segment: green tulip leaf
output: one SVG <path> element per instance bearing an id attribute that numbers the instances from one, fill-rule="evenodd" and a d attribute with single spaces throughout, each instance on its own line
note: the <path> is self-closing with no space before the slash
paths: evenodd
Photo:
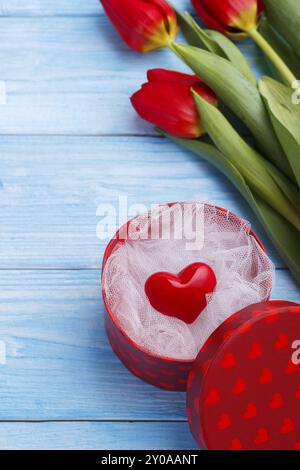
<path id="1" fill-rule="evenodd" d="M 267 17 L 273 27 L 286 39 L 297 56 L 300 58 L 300 15 L 299 0 L 264 0 Z"/>
<path id="2" fill-rule="evenodd" d="M 295 185 L 276 168 L 276 167 L 266 160 L 265 159 L 264 165 L 268 170 L 270 175 L 273 179 L 275 183 L 279 186 L 281 190 L 284 194 L 298 211 L 300 210 L 300 193 L 299 188 Z"/>
<path id="3" fill-rule="evenodd" d="M 223 52 L 225 56 L 236 68 L 238 70 L 254 85 L 256 85 L 257 81 L 255 76 L 251 69 L 249 64 L 245 57 L 240 50 L 231 40 L 221 33 L 217 31 L 213 30 L 206 30 L 206 33 L 209 38 L 219 45 Z"/>
<path id="4" fill-rule="evenodd" d="M 211 50 L 203 40 L 196 30 L 192 26 L 190 23 L 190 16 L 188 13 L 184 13 L 179 10 L 173 6 L 176 12 L 179 26 L 181 31 L 183 34 L 187 42 L 192 46 L 207 50 Z M 218 51 L 213 51 L 218 54 L 222 52 L 218 48 Z"/>
<path id="5" fill-rule="evenodd" d="M 270 170 L 270 163 L 265 166 L 265 159 L 247 144 L 234 129 L 219 109 L 209 103 L 201 97 L 197 93 L 193 92 L 196 104 L 202 120 L 204 127 L 217 147 L 230 163 L 232 163 L 242 175 L 250 189 L 283 216 L 300 231 L 300 212 L 286 195 L 282 189 L 286 186 L 285 176 L 282 185 L 278 183 L 277 179 L 281 176 L 280 172 L 273 174 Z"/>
<path id="6" fill-rule="evenodd" d="M 263 77 L 260 82 L 259 87 L 260 91 L 266 102 L 275 131 L 280 142 L 286 154 L 299 186 L 300 188 L 300 105 L 293 104 L 292 98 L 293 90 L 267 77 Z"/>
<path id="7" fill-rule="evenodd" d="M 226 159 L 224 155 L 216 148 L 212 145 L 196 140 L 182 139 L 176 138 L 164 132 L 160 132 L 164 135 L 177 144 L 203 158 L 219 170 L 229 179 L 248 202 L 258 218 L 283 259 L 298 282 L 300 284 L 300 261 L 299 238 L 299 232 L 288 222 L 273 208 L 266 203 L 250 189 L 242 175 L 234 165 Z"/>
<path id="8" fill-rule="evenodd" d="M 183 45 L 175 43 L 171 43 L 172 50 L 215 92 L 219 99 L 243 121 L 253 134 L 260 149 L 279 169 L 287 174 L 290 178 L 294 177 L 286 157 L 277 138 L 262 98 L 256 86 L 255 86 L 227 60 L 212 53 L 195 47 Z"/>
<path id="9" fill-rule="evenodd" d="M 272 26 L 265 16 L 260 23 L 259 31 L 262 35 L 279 55 L 285 62 L 286 64 L 296 77 L 300 77 L 300 61 L 294 51 L 289 44 Z M 271 70 L 274 76 L 281 81 L 281 77 L 277 70 L 271 62 L 266 55 L 266 59 Z"/>
<path id="10" fill-rule="evenodd" d="M 213 30 L 206 30 L 202 29 L 189 13 L 183 13 L 178 10 L 176 10 L 180 27 L 189 45 L 203 49 L 229 60 L 244 76 L 246 78 L 255 86 L 257 82 L 255 76 L 252 71 L 249 64 L 244 56 L 236 45 L 232 41 L 222 34 Z"/>

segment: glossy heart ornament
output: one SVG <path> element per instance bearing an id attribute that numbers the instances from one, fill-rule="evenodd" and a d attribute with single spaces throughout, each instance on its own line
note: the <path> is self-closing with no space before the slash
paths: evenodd
<path id="1" fill-rule="evenodd" d="M 145 284 L 145 292 L 153 308 L 166 316 L 175 317 L 189 324 L 193 323 L 205 308 L 207 304 L 206 295 L 212 293 L 216 286 L 217 282 L 215 274 L 211 267 L 203 263 L 193 263 L 185 268 L 177 274 L 165 272 L 159 272 L 154 274 L 148 278 Z"/>

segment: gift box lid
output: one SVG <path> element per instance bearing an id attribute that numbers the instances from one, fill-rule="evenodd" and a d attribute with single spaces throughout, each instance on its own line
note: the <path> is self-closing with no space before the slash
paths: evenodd
<path id="1" fill-rule="evenodd" d="M 201 350 L 194 364 L 188 380 L 187 397 L 187 412 L 192 434 L 201 448 L 221 450 L 300 450 L 300 304 L 283 301 L 269 301 L 250 306 L 233 315 L 214 331 Z"/>

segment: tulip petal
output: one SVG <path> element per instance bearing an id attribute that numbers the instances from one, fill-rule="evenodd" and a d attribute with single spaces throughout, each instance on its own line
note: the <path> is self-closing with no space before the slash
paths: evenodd
<path id="1" fill-rule="evenodd" d="M 170 39 L 174 39 L 178 30 L 176 15 L 174 11 L 165 0 L 125 0 L 121 2 L 120 0 L 101 0 L 104 9 L 122 38 L 128 46 L 140 52 L 147 52 L 161 47 L 165 47 Z"/>
<path id="2" fill-rule="evenodd" d="M 165 0 L 151 0 L 161 11 L 162 16 L 165 18 L 165 25 L 168 32 L 170 38 L 174 38 L 177 35 L 178 31 L 177 17 L 174 8 Z M 150 1 L 148 0 L 142 0 L 147 3 Z"/>
<path id="3" fill-rule="evenodd" d="M 196 84 L 200 83 L 200 79 L 195 75 L 187 74 L 175 71 L 171 71 L 166 69 L 150 69 L 147 73 L 147 78 L 149 82 L 166 82 L 168 83 L 173 82 L 178 83 L 182 83 L 191 87 Z"/>
<path id="4" fill-rule="evenodd" d="M 192 0 L 193 5 L 203 22 L 212 29 L 222 32 L 237 39 L 245 37 L 245 33 L 256 27 L 263 8 L 262 2 L 257 0 Z"/>
<path id="5" fill-rule="evenodd" d="M 132 96 L 131 101 L 133 106 L 139 115 L 145 120 L 159 127 L 176 136 L 186 138 L 195 138 L 205 133 L 198 113 L 198 112 L 189 87 L 185 84 L 172 82 L 168 83 L 164 82 L 150 82 L 143 85 L 142 89 L 137 92 Z"/>
<path id="6" fill-rule="evenodd" d="M 196 0 L 192 0 L 192 3 L 196 11 L 201 19 L 209 28 L 213 29 L 222 33 L 226 33 L 228 29 L 226 21 L 225 22 L 221 20 L 220 22 L 218 18 L 217 20 L 217 16 L 215 16 L 214 11 L 210 12 L 210 10 L 209 5 L 208 5 L 203 1 Z M 215 11 L 218 10 L 218 6 L 214 6 L 216 7 L 213 7 Z M 221 7 L 219 6 L 219 8 L 223 8 Z M 227 20 L 228 22 L 228 17 Z"/>

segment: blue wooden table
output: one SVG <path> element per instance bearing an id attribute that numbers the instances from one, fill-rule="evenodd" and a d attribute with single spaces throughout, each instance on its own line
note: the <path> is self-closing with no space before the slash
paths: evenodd
<path id="1" fill-rule="evenodd" d="M 129 51 L 112 30 L 97 0 L 0 0 L 0 314 L 0 449 L 60 449 L 138 449 L 191 449 L 195 447 L 186 420 L 184 394 L 161 391 L 138 380 L 125 369 L 111 351 L 103 328 L 103 305 L 99 287 L 101 261 L 106 242 L 96 238 L 97 208 L 102 203 L 117 204 L 119 195 L 128 196 L 130 203 L 152 204 L 179 200 L 197 199 L 228 208 L 250 221 L 264 241 L 277 267 L 277 278 L 272 297 L 300 301 L 299 290 L 241 197 L 221 175 L 205 162 L 156 135 L 151 127 L 137 118 L 130 106 L 129 97 L 144 80 L 147 67 L 164 67 L 183 70 L 182 64 L 166 50 L 144 56 Z M 264 68 L 263 60 L 254 45 L 247 41 L 241 46 L 258 73 Z M 187 8 L 188 0 L 176 0 L 178 6 Z"/>

